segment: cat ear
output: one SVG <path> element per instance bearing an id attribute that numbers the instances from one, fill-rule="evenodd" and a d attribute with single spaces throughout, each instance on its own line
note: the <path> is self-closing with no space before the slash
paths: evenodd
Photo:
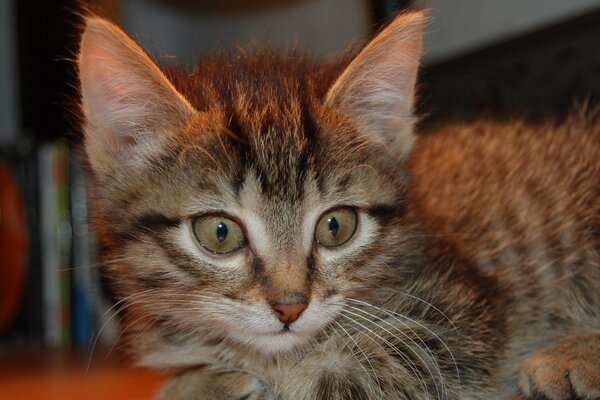
<path id="1" fill-rule="evenodd" d="M 189 119 L 194 112 L 193 108 L 187 101 L 173 86 L 163 73 L 144 51 L 120 29 L 114 25 L 100 18 L 93 17 L 86 20 L 86 28 L 81 41 L 80 53 L 78 59 L 82 106 L 86 122 L 85 129 L 85 149 L 93 169 L 100 168 L 106 163 L 126 154 L 130 157 L 144 151 L 150 151 L 160 145 L 160 133 Z"/>
<path id="2" fill-rule="evenodd" d="M 366 134 L 384 143 L 403 159 L 410 150 L 413 140 L 412 132 L 414 125 L 413 109 L 416 81 L 422 48 L 422 32 L 426 17 L 423 12 L 413 12 L 399 16 L 375 37 L 355 58 L 332 86 L 326 97 L 326 104 L 340 109 L 356 121 Z"/>

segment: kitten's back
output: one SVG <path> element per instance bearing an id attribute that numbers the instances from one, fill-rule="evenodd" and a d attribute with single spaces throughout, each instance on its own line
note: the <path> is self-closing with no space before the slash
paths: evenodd
<path id="1" fill-rule="evenodd" d="M 591 313 L 597 320 L 600 296 L 588 288 L 600 285 L 600 123 L 597 113 L 582 113 L 561 124 L 531 124 L 518 120 L 506 122 L 482 121 L 452 124 L 422 133 L 418 138 L 409 162 L 412 186 L 410 192 L 413 218 L 419 219 L 428 234 L 438 237 L 485 270 L 502 277 L 507 283 L 523 289 L 530 297 L 537 289 L 534 300 L 566 305 L 571 310 L 576 302 L 581 312 L 577 319 Z M 552 315 L 548 318 L 565 319 L 564 315 Z M 546 312 L 553 307 L 548 303 Z"/>

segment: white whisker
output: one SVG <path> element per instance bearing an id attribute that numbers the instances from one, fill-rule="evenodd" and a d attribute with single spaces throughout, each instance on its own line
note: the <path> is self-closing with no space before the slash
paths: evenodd
<path id="1" fill-rule="evenodd" d="M 396 316 L 403 318 L 421 327 L 426 330 L 440 342 L 444 347 L 452 359 L 455 368 L 457 379 L 457 383 L 459 391 L 459 395 L 462 392 L 460 377 L 460 371 L 457 363 L 453 353 L 444 341 L 434 332 L 429 328 L 421 323 L 413 319 L 402 314 L 385 309 L 360 300 L 352 299 L 349 298 L 348 301 L 363 305 L 372 307 L 399 321 Z M 453 323 L 452 325 L 455 331 L 458 335 L 458 331 Z M 411 296 L 419 300 L 417 297 Z M 445 317 L 448 321 L 450 320 L 446 317 Z M 444 316 L 446 315 L 442 313 Z"/>
<path id="2" fill-rule="evenodd" d="M 348 307 L 364 313 L 385 323 L 407 338 L 409 340 L 416 346 L 426 352 L 436 369 L 439 376 L 442 387 L 440 392 L 435 378 L 427 363 L 423 360 L 419 354 L 409 346 L 401 339 L 385 328 L 376 323 L 374 324 L 395 338 L 410 349 L 425 367 L 430 375 L 435 386 L 438 398 L 443 399 L 445 390 L 445 382 L 437 361 L 431 351 L 417 333 L 404 323 L 399 321 L 405 326 L 420 340 L 424 347 L 419 346 L 417 342 L 404 332 L 385 320 L 373 314 L 359 308 L 351 306 Z M 367 321 L 373 322 L 365 317 L 347 310 L 344 310 Z"/>
<path id="3" fill-rule="evenodd" d="M 378 384 L 380 391 L 380 399 L 383 399 L 383 394 L 381 391 L 381 387 L 379 384 L 379 380 L 375 369 L 372 364 L 370 360 L 354 338 L 347 331 L 340 323 L 334 320 L 334 322 L 348 337 L 352 341 L 356 347 L 361 353 L 373 372 L 373 376 L 375 380 Z M 349 347 L 351 354 L 353 354 L 356 359 L 358 363 L 364 371 L 368 379 L 370 379 L 369 376 L 370 376 L 360 361 L 356 356 L 350 347 Z"/>
<path id="4" fill-rule="evenodd" d="M 364 325 L 350 317 L 342 313 L 343 314 L 339 314 L 344 317 L 368 332 L 375 336 L 379 339 L 389 347 L 400 357 L 407 363 L 407 365 L 415 375 L 421 383 L 422 389 L 424 394 L 428 393 L 427 392 L 424 379 L 422 375 L 416 368 L 413 362 L 405 355 L 401 352 L 391 343 Z M 364 335 L 373 342 L 385 353 L 387 353 L 385 349 L 381 345 L 381 344 L 367 334 L 368 335 Z"/>

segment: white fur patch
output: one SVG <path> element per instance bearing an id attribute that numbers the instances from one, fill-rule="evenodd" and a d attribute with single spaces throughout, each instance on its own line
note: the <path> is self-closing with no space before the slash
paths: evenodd
<path id="1" fill-rule="evenodd" d="M 334 296 L 323 301 L 313 299 L 306 310 L 302 314 L 297 321 L 291 324 L 288 332 L 283 332 L 284 324 L 279 321 L 268 305 L 254 307 L 250 310 L 245 309 L 239 314 L 229 332 L 228 337 L 234 341 L 247 345 L 266 355 L 288 352 L 306 343 L 316 334 L 330 323 L 340 310 L 343 304 L 343 298 L 339 296 Z"/>

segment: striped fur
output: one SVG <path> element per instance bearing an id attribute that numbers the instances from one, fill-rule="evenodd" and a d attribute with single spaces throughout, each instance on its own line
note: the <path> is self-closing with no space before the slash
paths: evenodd
<path id="1" fill-rule="evenodd" d="M 597 364 L 600 354 L 600 123 L 593 112 L 583 112 L 561 125 L 529 125 L 520 121 L 497 122 L 485 120 L 450 124 L 414 134 L 413 101 L 424 15 L 414 13 L 399 16 L 356 56 L 317 61 L 295 53 L 281 54 L 270 50 L 204 57 L 192 71 L 160 70 L 146 54 L 118 28 L 98 18 L 88 18 L 79 59 L 86 153 L 93 185 L 94 222 L 103 247 L 103 274 L 111 289 L 129 353 L 136 363 L 178 372 L 160 394 L 164 399 L 484 399 L 543 394 L 555 399 L 593 398 L 600 390 Z M 225 257 L 204 252 L 194 237 L 190 221 L 206 213 L 224 213 L 241 223 L 249 244 Z M 354 208 L 358 215 L 358 227 L 352 239 L 336 249 L 315 244 L 314 225 L 325 211 L 340 205 Z M 268 303 L 292 293 L 311 300 L 307 309 L 286 333 Z M 585 335 L 587 348 L 576 336 Z"/>

